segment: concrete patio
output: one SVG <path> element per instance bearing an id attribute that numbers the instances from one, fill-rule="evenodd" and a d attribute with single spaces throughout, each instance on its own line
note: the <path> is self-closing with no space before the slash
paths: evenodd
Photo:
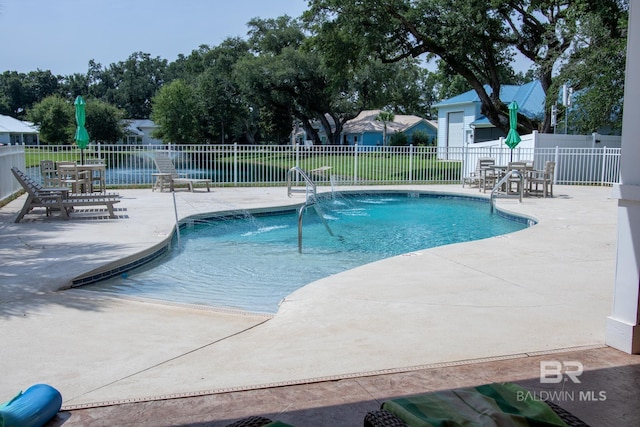
<path id="1" fill-rule="evenodd" d="M 31 214 L 20 224 L 12 223 L 24 200 L 23 196 L 0 209 L 0 327 L 3 339 L 0 354 L 3 366 L 0 402 L 34 383 L 49 383 L 62 392 L 64 413 L 54 422 L 66 425 L 132 425 L 224 425 L 236 418 L 255 413 L 268 413 L 284 421 L 300 425 L 351 425 L 349 397 L 342 406 L 328 399 L 310 399 L 324 408 L 336 405 L 336 411 L 315 418 L 308 412 L 296 412 L 312 396 L 354 395 L 340 386 L 357 384 L 359 408 L 377 409 L 380 398 L 503 380 L 523 381 L 532 388 L 539 387 L 539 359 L 584 360 L 587 372 L 610 368 L 616 384 L 583 381 L 585 389 L 605 389 L 610 397 L 606 402 L 567 402 L 567 408 L 589 422 L 601 421 L 602 407 L 637 400 L 640 358 L 604 348 L 605 320 L 610 313 L 616 254 L 616 200 L 610 198 L 611 188 L 562 186 L 554 188 L 554 198 L 498 199 L 498 208 L 539 220 L 534 227 L 509 235 L 422 251 L 377 262 L 312 283 L 288 296 L 275 316 L 116 297 L 78 289 L 61 291 L 76 277 L 117 264 L 164 244 L 175 222 L 172 194 L 138 190 L 122 190 L 116 220 L 103 219 L 103 212 L 85 213 L 70 221 Z M 180 218 L 203 212 L 254 209 L 299 204 L 301 200 L 287 198 L 285 188 L 217 188 L 208 192 L 175 192 Z M 449 186 L 363 187 L 367 190 L 394 189 L 477 195 L 479 190 Z M 297 392 L 307 395 L 288 399 L 288 406 L 261 404 L 264 393 Z M 180 402 L 186 406 L 211 405 L 206 412 L 177 409 Z M 154 418 L 148 411 L 161 413 L 171 407 L 174 417 Z M 638 420 L 638 410 L 628 410 L 620 420 Z M 373 389 L 362 384 L 373 379 L 378 383 Z M 286 418 L 294 412 L 302 418 Z"/>

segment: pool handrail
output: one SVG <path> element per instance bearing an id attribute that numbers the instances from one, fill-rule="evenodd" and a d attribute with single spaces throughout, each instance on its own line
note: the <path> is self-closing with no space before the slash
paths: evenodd
<path id="1" fill-rule="evenodd" d="M 316 185 L 307 174 L 300 167 L 296 166 L 290 169 L 287 173 L 287 193 L 290 198 L 296 190 L 292 189 L 292 175 L 295 173 L 305 181 L 305 190 L 307 201 L 308 201 L 310 196 L 315 199 L 316 195 Z"/>
<path id="2" fill-rule="evenodd" d="M 503 184 L 505 184 L 508 179 L 513 175 L 517 176 L 520 181 L 519 190 L 519 202 L 522 203 L 523 194 L 524 188 L 524 177 L 523 172 L 517 169 L 514 169 L 507 172 L 494 187 L 491 192 L 490 199 L 490 212 L 493 213 L 494 211 L 494 195 Z"/>

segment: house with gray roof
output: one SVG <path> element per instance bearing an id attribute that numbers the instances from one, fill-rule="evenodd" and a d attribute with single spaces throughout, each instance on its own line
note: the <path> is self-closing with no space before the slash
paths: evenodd
<path id="1" fill-rule="evenodd" d="M 346 122 L 343 127 L 342 136 L 343 145 L 378 146 L 389 145 L 383 142 L 384 128 L 384 122 L 375 119 L 382 110 L 366 110 L 361 112 L 357 117 Z M 409 143 L 411 143 L 413 133 L 417 131 L 421 131 L 427 134 L 433 141 L 437 136 L 437 124 L 420 117 L 412 115 L 395 115 L 393 121 L 387 123 L 387 138 L 396 133 L 404 133 L 407 137 Z"/>
<path id="2" fill-rule="evenodd" d="M 159 127 L 151 120 L 147 119 L 127 119 L 125 122 L 125 134 L 123 140 L 119 141 L 120 144 L 143 145 L 162 145 L 163 141 L 152 137 L 152 132 Z"/>
<path id="3" fill-rule="evenodd" d="M 480 97 L 472 90 L 443 101 L 432 106 L 438 110 L 438 145 L 442 147 L 463 147 L 465 143 L 471 144 L 475 143 L 496 140 L 507 135 L 498 129 L 480 112 L 481 106 Z M 500 98 L 506 105 L 515 100 L 519 107 L 519 113 L 536 120 L 542 120 L 544 116 L 545 94 L 538 80 L 520 86 L 514 85 L 501 85 Z M 486 90 L 490 90 L 487 85 Z"/>
<path id="4" fill-rule="evenodd" d="M 21 144 L 32 145 L 39 145 L 39 131 L 32 123 L 19 120 L 10 116 L 0 115 L 0 144 L 11 145 Z"/>

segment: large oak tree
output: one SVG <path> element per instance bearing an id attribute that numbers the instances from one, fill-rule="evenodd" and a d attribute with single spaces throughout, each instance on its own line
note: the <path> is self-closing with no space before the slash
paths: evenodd
<path id="1" fill-rule="evenodd" d="M 408 57 L 437 56 L 453 71 L 464 78 L 481 99 L 481 112 L 498 128 L 507 131 L 509 126 L 508 110 L 499 97 L 505 69 L 512 65 L 516 51 L 535 63 L 537 76 L 548 97 L 548 104 L 555 100 L 556 94 L 551 92 L 554 69 L 579 49 L 575 42 L 580 30 L 581 18 L 590 13 L 605 15 L 624 9 L 624 2 L 615 0 L 495 0 L 481 2 L 474 0 L 379 0 L 375 2 L 364 2 L 356 0 L 310 0 L 306 19 L 315 25 L 315 32 L 348 34 L 352 43 L 360 49 L 375 53 L 384 61 L 394 62 Z M 550 131 L 550 121 L 547 115 L 539 125 L 523 116 L 519 116 L 519 131 L 525 133 L 536 129 Z"/>

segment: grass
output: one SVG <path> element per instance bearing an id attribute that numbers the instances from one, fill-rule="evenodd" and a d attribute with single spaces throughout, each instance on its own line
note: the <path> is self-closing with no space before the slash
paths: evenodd
<path id="1" fill-rule="evenodd" d="M 51 151 L 46 154 L 46 160 L 52 160 L 56 162 L 64 161 L 79 162 L 81 159 L 80 153 L 66 151 L 60 152 Z M 45 159 L 43 156 L 41 151 L 27 148 L 25 151 L 25 159 L 27 168 L 32 167 L 36 167 L 40 165 L 40 161 Z M 87 154 L 85 151 L 85 157 Z"/>

